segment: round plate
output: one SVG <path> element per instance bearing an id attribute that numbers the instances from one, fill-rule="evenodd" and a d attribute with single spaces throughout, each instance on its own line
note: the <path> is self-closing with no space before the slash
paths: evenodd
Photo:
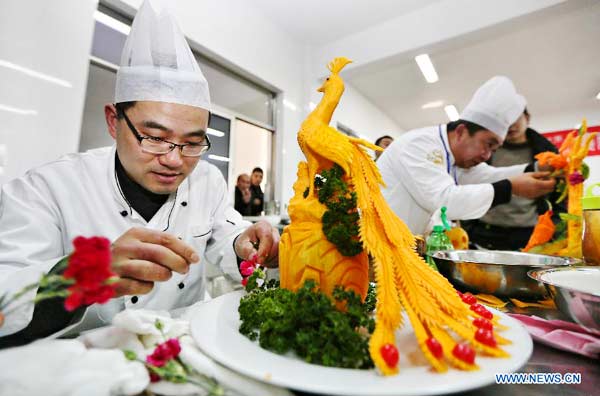
<path id="1" fill-rule="evenodd" d="M 399 375 L 385 377 L 377 374 L 375 370 L 358 370 L 326 367 L 307 363 L 292 355 L 280 355 L 261 348 L 257 343 L 249 340 L 238 331 L 240 323 L 238 311 L 239 301 L 245 292 L 240 291 L 227 294 L 203 304 L 197 305 L 192 313 L 191 328 L 192 335 L 201 350 L 213 359 L 235 371 L 260 381 L 283 387 L 307 392 L 334 395 L 379 395 L 384 396 L 433 395 L 451 393 L 473 389 L 495 383 L 495 374 L 515 372 L 529 360 L 533 347 L 531 337 L 519 322 L 498 311 L 493 312 L 501 317 L 501 323 L 511 328 L 500 334 L 513 342 L 503 348 L 512 356 L 505 358 L 477 357 L 476 363 L 480 366 L 480 370 L 469 372 L 452 369 L 442 374 L 434 372 L 423 358 L 414 338 L 414 332 L 406 316 L 404 320 L 405 326 L 397 332 L 397 342 L 400 352 Z"/>

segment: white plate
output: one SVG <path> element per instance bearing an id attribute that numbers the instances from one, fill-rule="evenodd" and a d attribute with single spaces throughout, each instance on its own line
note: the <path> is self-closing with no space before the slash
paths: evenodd
<path id="1" fill-rule="evenodd" d="M 307 363 L 295 357 L 276 354 L 262 348 L 239 333 L 239 316 L 238 312 L 239 300 L 246 292 L 240 291 L 227 294 L 203 304 L 197 306 L 192 314 L 191 333 L 201 350 L 213 359 L 235 371 L 264 382 L 301 391 L 331 395 L 379 395 L 383 396 L 434 395 L 464 391 L 495 383 L 495 374 L 515 372 L 528 361 L 533 349 L 532 341 L 528 333 L 520 323 L 504 314 L 493 311 L 501 317 L 501 323 L 511 327 L 500 334 L 514 343 L 503 348 L 512 356 L 508 358 L 495 358 L 477 357 L 476 361 L 480 367 L 479 371 L 469 372 L 451 369 L 446 373 L 440 374 L 432 371 L 426 362 L 415 364 L 409 362 L 409 356 L 422 356 L 416 344 L 413 331 L 409 321 L 405 318 L 406 327 L 398 331 L 397 338 L 400 354 L 400 371 L 398 375 L 386 377 L 380 376 L 373 370 L 357 370 L 326 367 Z"/>

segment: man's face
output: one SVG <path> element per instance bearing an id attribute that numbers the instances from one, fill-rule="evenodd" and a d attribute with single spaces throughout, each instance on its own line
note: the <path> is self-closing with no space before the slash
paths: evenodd
<path id="1" fill-rule="evenodd" d="M 470 168 L 488 160 L 491 156 L 500 146 L 502 142 L 496 134 L 488 130 L 480 130 L 471 136 L 462 123 L 455 131 L 457 133 L 456 138 L 455 152 L 453 152 L 457 166 L 463 168 Z"/>
<path id="2" fill-rule="evenodd" d="M 388 138 L 384 138 L 379 142 L 378 146 L 384 149 L 386 149 L 393 141 L 393 139 Z M 375 154 L 376 158 L 377 158 L 384 152 L 375 152 Z"/>
<path id="3" fill-rule="evenodd" d="M 245 191 L 243 190 L 248 190 L 250 186 L 250 178 L 247 174 L 243 174 L 238 178 L 237 185 L 240 190 Z"/>
<path id="4" fill-rule="evenodd" d="M 261 172 L 253 172 L 251 177 L 251 181 L 252 185 L 257 186 L 262 182 L 263 177 L 263 173 Z"/>
<path id="5" fill-rule="evenodd" d="M 168 194 L 175 192 L 184 179 L 192 172 L 201 157 L 187 157 L 182 155 L 179 147 L 166 154 L 159 155 L 143 152 L 139 142 L 128 126 L 124 118 L 117 120 L 111 119 L 111 107 L 107 106 L 105 110 L 110 132 L 116 139 L 117 151 L 121 162 L 128 176 L 147 190 L 159 194 Z M 206 141 L 205 134 L 208 124 L 208 110 L 185 105 L 159 102 L 145 102 L 141 101 L 124 111 L 141 136 L 145 136 L 163 139 L 170 142 L 180 144 L 201 144 Z"/>
<path id="6" fill-rule="evenodd" d="M 523 113 L 510 127 L 507 134 L 505 141 L 511 143 L 522 143 L 527 140 L 525 135 L 529 123 L 527 115 Z"/>
<path id="7" fill-rule="evenodd" d="M 378 146 L 384 149 L 388 147 L 393 141 L 393 139 L 388 138 L 384 138 L 379 142 Z"/>

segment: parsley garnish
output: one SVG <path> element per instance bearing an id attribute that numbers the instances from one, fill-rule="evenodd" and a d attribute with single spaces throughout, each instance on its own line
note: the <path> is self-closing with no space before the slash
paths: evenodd
<path id="1" fill-rule="evenodd" d="M 315 177 L 314 185 L 318 192 L 318 198 L 320 203 L 325 204 L 327 211 L 323 214 L 322 221 L 323 232 L 328 240 L 335 245 L 340 253 L 345 256 L 355 256 L 363 251 L 363 247 L 359 237 L 359 213 L 357 207 L 357 197 L 356 192 L 350 190 L 347 183 L 342 179 L 344 172 L 340 165 L 335 164 L 330 170 L 325 170 Z"/>
<path id="2" fill-rule="evenodd" d="M 277 287 L 272 281 L 260 288 L 256 288 L 240 301 L 239 311 L 241 322 L 239 332 L 253 340 L 258 340 L 261 347 L 280 354 L 293 351 L 300 357 L 310 363 L 336 367 L 365 369 L 373 367 L 368 348 L 368 342 L 375 325 L 374 319 L 370 317 L 367 305 L 361 303 L 360 297 L 353 292 L 336 288 L 333 294 L 334 299 L 344 305 L 345 312 L 338 310 L 332 301 L 324 294 L 318 291 L 313 281 L 308 281 L 296 292 Z"/>

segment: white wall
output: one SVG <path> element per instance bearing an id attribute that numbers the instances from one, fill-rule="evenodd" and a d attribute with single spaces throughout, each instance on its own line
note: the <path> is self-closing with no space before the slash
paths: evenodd
<path id="1" fill-rule="evenodd" d="M 6 155 L 3 169 L 0 173 L 0 184 L 23 174 L 26 170 L 57 158 L 64 153 L 77 151 L 82 117 L 93 28 L 93 13 L 97 5 L 97 0 L 59 0 L 47 1 L 25 0 L 0 0 L 0 61 L 9 62 L 59 80 L 59 83 L 44 80 L 0 65 L 0 105 L 30 111 L 26 115 L 0 109 L 0 145 L 5 145 Z"/>
<path id="2" fill-rule="evenodd" d="M 576 125 L 579 125 L 584 117 L 586 118 L 589 126 L 600 125 L 600 101 L 591 102 L 589 107 L 578 109 L 573 109 L 557 113 L 536 116 L 534 112 L 532 116 L 531 127 L 540 132 L 547 132 L 575 128 Z M 586 181 L 585 186 L 600 182 L 600 156 L 590 156 L 585 161 L 590 168 L 590 177 Z"/>

